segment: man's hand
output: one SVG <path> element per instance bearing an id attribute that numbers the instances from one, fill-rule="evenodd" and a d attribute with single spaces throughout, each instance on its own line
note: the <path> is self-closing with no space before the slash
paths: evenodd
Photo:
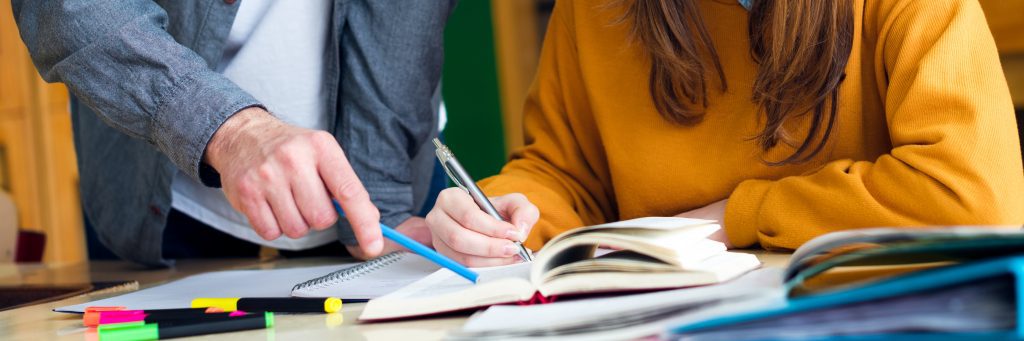
<path id="1" fill-rule="evenodd" d="M 323 230 L 334 224 L 338 218 L 331 202 L 332 196 L 340 203 L 354 231 L 363 254 L 369 257 L 379 255 L 384 247 L 379 226 L 379 212 L 369 199 L 369 195 L 350 166 L 342 149 L 330 133 L 287 125 L 260 108 L 252 107 L 240 111 L 227 120 L 213 135 L 207 147 L 205 161 L 220 173 L 224 191 L 230 204 L 245 215 L 256 232 L 266 240 L 276 239 L 282 234 L 296 239 L 307 234 L 310 229 Z"/>
<path id="2" fill-rule="evenodd" d="M 724 199 L 710 204 L 706 206 L 676 215 L 676 217 L 690 218 L 712 220 L 716 220 L 721 226 L 722 228 L 707 238 L 724 243 L 728 248 L 732 247 L 725 232 L 724 219 L 725 210 L 727 205 L 728 199 Z"/>
<path id="3" fill-rule="evenodd" d="M 403 222 L 395 227 L 396 231 L 424 245 L 431 247 L 431 234 L 424 218 L 413 216 Z M 387 254 L 392 252 L 406 249 L 400 245 L 390 240 L 385 240 L 383 251 L 379 254 Z M 371 258 L 357 246 L 345 245 L 351 255 L 356 258 L 365 260 Z"/>

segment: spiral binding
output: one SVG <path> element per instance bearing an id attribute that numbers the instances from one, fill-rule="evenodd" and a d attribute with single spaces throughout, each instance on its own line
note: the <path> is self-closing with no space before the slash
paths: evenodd
<path id="1" fill-rule="evenodd" d="M 326 275 L 309 280 L 295 285 L 292 289 L 293 292 L 306 289 L 313 290 L 317 290 L 340 283 L 355 279 L 364 275 L 386 267 L 400 260 L 408 252 L 398 251 L 369 260 L 359 265 L 332 272 Z"/>

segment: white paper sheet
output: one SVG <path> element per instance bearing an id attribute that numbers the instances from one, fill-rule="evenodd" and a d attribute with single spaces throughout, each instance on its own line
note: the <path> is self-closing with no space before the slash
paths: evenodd
<path id="1" fill-rule="evenodd" d="M 267 270 L 240 270 L 213 272 L 195 275 L 161 285 L 122 295 L 81 304 L 56 308 L 55 312 L 82 313 L 87 306 L 124 306 L 130 309 L 152 309 L 185 308 L 189 307 L 192 299 L 199 297 L 289 297 L 292 288 L 295 284 L 359 263 L 310 267 Z"/>
<path id="2" fill-rule="evenodd" d="M 533 337 L 551 332 L 550 337 L 563 338 L 567 336 L 556 334 L 559 329 L 580 329 L 589 324 L 602 323 L 660 308 L 693 306 L 701 317 L 712 316 L 739 308 L 729 306 L 734 299 L 757 305 L 767 305 L 781 302 L 781 296 L 774 294 L 781 293 L 781 268 L 766 268 L 751 272 L 732 281 L 717 285 L 607 298 L 590 299 L 529 306 L 494 306 L 483 312 L 472 317 L 463 327 L 460 334 L 467 338 L 482 339 L 486 336 L 500 339 L 522 337 L 524 332 L 535 332 Z M 585 339 L 630 339 L 652 335 L 662 332 L 667 326 L 677 324 L 688 318 L 695 318 L 694 314 L 681 314 L 671 318 L 657 319 L 629 326 L 623 326 L 595 333 L 576 335 Z M 457 340 L 460 335 L 454 335 Z"/>

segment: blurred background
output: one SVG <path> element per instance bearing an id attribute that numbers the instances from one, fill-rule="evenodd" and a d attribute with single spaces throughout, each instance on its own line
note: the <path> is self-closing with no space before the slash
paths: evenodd
<path id="1" fill-rule="evenodd" d="M 83 261 L 86 255 L 78 190 L 78 180 L 66 89 L 61 84 L 47 84 L 41 80 L 28 57 L 13 20 L 9 1 L 0 1 L 0 263 L 18 261 L 26 262 L 69 263 Z M 534 74 L 544 30 L 555 0 L 462 0 L 451 17 L 446 32 L 446 52 L 443 93 L 448 115 L 445 137 L 472 175 L 481 178 L 497 173 L 510 151 L 522 144 L 521 112 L 525 96 Z M 1024 113 L 1024 0 L 981 0 L 997 43 L 1019 117 Z"/>

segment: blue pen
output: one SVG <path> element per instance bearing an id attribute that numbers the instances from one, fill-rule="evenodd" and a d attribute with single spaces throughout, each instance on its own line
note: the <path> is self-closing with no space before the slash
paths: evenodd
<path id="1" fill-rule="evenodd" d="M 477 273 L 466 267 L 412 239 L 396 231 L 381 222 L 380 226 L 383 236 L 437 264 L 450 270 L 472 282 L 476 283 L 478 277 Z M 331 199 L 335 208 L 339 213 L 341 217 L 345 217 L 345 213 L 336 200 Z"/>

